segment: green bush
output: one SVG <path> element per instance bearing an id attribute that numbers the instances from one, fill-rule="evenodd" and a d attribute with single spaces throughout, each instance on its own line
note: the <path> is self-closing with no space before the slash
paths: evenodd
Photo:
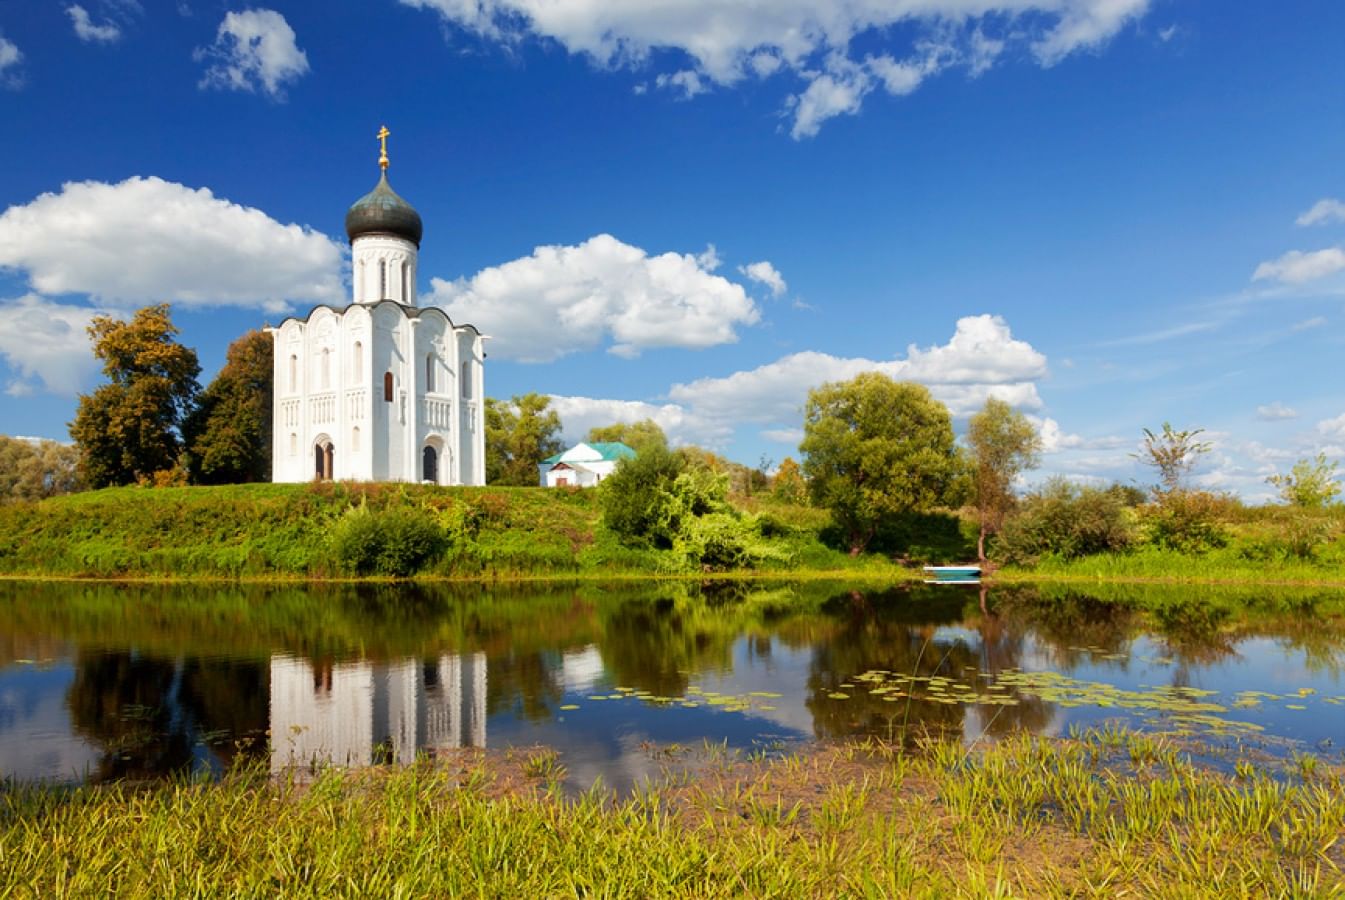
<path id="1" fill-rule="evenodd" d="M 1140 515 L 1145 540 L 1154 546 L 1186 553 L 1202 553 L 1225 546 L 1228 541 L 1228 534 L 1221 521 L 1229 501 L 1206 492 L 1177 490 L 1162 494 L 1156 502 L 1141 508 Z"/>
<path id="2" fill-rule="evenodd" d="M 623 459 L 600 486 L 600 500 L 604 525 L 627 546 L 650 546 L 661 549 L 670 549 L 680 529 L 680 509 L 673 496 L 672 485 L 683 472 L 684 465 L 681 459 L 665 450 L 653 447 L 633 459 Z"/>
<path id="3" fill-rule="evenodd" d="M 420 508 L 394 508 L 372 511 L 365 507 L 358 507 L 349 511 L 338 523 L 333 534 L 333 551 L 338 565 L 349 574 L 408 577 L 418 572 L 429 562 L 444 552 L 447 546 L 446 535 L 431 511 Z"/>
<path id="4" fill-rule="evenodd" d="M 1017 513 L 1006 522 L 994 545 L 993 556 L 1007 564 L 1030 565 L 1047 554 L 1069 559 L 1100 553 L 1123 551 L 1131 546 L 1135 539 L 1134 514 L 1126 505 L 1124 498 L 1115 492 L 1077 485 L 1061 479 L 1051 479 L 1041 489 L 1024 497 Z"/>

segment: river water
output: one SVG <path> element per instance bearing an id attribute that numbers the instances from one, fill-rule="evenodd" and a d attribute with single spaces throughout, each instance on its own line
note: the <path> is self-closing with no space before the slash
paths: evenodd
<path id="1" fill-rule="evenodd" d="M 1345 761 L 1345 606 L 1323 592 L 1223 592 L 1193 587 L 1084 589 L 1053 587 L 896 587 L 771 583 L 686 584 L 202 587 L 0 582 L 0 776 L 18 780 L 95 781 L 221 771 L 242 758 L 263 760 L 276 771 L 316 764 L 366 765 L 467 747 L 506 748 L 545 745 L 556 749 L 573 785 L 627 786 L 658 772 L 658 748 L 716 745 L 773 751 L 862 736 L 911 741 L 932 733 L 974 744 L 1023 730 L 1049 736 L 1107 722 L 1188 734 L 1193 746 Z"/>

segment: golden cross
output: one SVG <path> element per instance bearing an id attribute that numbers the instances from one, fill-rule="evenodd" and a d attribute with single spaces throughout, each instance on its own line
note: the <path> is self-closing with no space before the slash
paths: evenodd
<path id="1" fill-rule="evenodd" d="M 386 144 L 390 131 L 383 125 L 377 135 L 381 143 L 381 152 L 379 160 L 379 164 L 382 169 L 386 170 L 389 165 Z"/>

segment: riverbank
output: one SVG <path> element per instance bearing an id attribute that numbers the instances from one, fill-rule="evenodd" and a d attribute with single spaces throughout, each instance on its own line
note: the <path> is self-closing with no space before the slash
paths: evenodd
<path id="1" fill-rule="evenodd" d="M 219 781 L 95 787 L 8 786 L 0 797 L 0 892 L 39 896 L 303 895 L 308 896 L 535 896 L 588 895 L 646 897 L 1021 896 L 1328 896 L 1345 889 L 1345 782 L 1340 771 L 1301 760 L 1284 765 L 1230 758 L 1228 773 L 1193 764 L 1177 742 L 1162 736 L 1101 729 L 1070 739 L 1011 738 L 987 747 L 932 742 L 910 752 L 875 743 L 834 746 L 777 759 L 742 757 L 711 746 L 690 757 L 675 748 L 645 750 L 667 760 L 667 778 L 621 799 L 597 789 L 574 796 L 565 790 L 565 757 L 551 750 L 453 751 L 409 768 L 350 771 L 328 768 L 310 780 L 242 768 Z"/>
<path id="2" fill-rule="evenodd" d="M 744 566 L 712 571 L 677 550 L 624 546 L 602 526 L 596 491 L 519 488 L 439 488 L 421 485 L 324 483 L 320 484 L 165 488 L 113 488 L 0 507 L 0 577 L 168 582 L 245 582 L 376 581 L 409 576 L 425 581 L 679 579 L 798 579 L 896 583 L 922 580 L 920 564 L 964 561 L 974 554 L 974 529 L 953 515 L 924 516 L 896 527 L 876 551 L 853 557 L 836 546 L 826 511 L 754 498 L 739 501 L 738 539 L 751 551 Z M 1145 546 L 1132 552 L 1062 560 L 1048 556 L 1032 566 L 995 571 L 991 578 L 1008 582 L 1027 581 L 1345 586 L 1345 552 L 1339 540 L 1306 557 L 1272 553 L 1276 539 L 1265 523 L 1251 522 L 1225 547 L 1195 555 Z"/>

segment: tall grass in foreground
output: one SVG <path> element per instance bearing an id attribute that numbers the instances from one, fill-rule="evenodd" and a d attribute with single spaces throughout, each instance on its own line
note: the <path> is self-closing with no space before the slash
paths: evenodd
<path id="1" fill-rule="evenodd" d="M 1018 738 L 975 753 L 956 743 L 932 744 L 913 756 L 878 745 L 851 746 L 769 761 L 713 752 L 699 766 L 619 801 L 595 790 L 571 799 L 560 789 L 564 763 L 552 751 L 459 757 L 395 771 L 326 771 L 307 784 L 242 770 L 218 784 L 187 782 L 141 788 L 9 787 L 0 798 L 0 892 L 7 896 L 502 896 L 757 897 L 1018 896 L 1339 896 L 1345 889 L 1340 841 L 1345 824 L 1345 785 L 1339 772 L 1299 764 L 1292 773 L 1272 773 L 1242 758 L 1229 776 L 1198 768 L 1164 738 L 1105 729 L 1065 741 Z"/>

